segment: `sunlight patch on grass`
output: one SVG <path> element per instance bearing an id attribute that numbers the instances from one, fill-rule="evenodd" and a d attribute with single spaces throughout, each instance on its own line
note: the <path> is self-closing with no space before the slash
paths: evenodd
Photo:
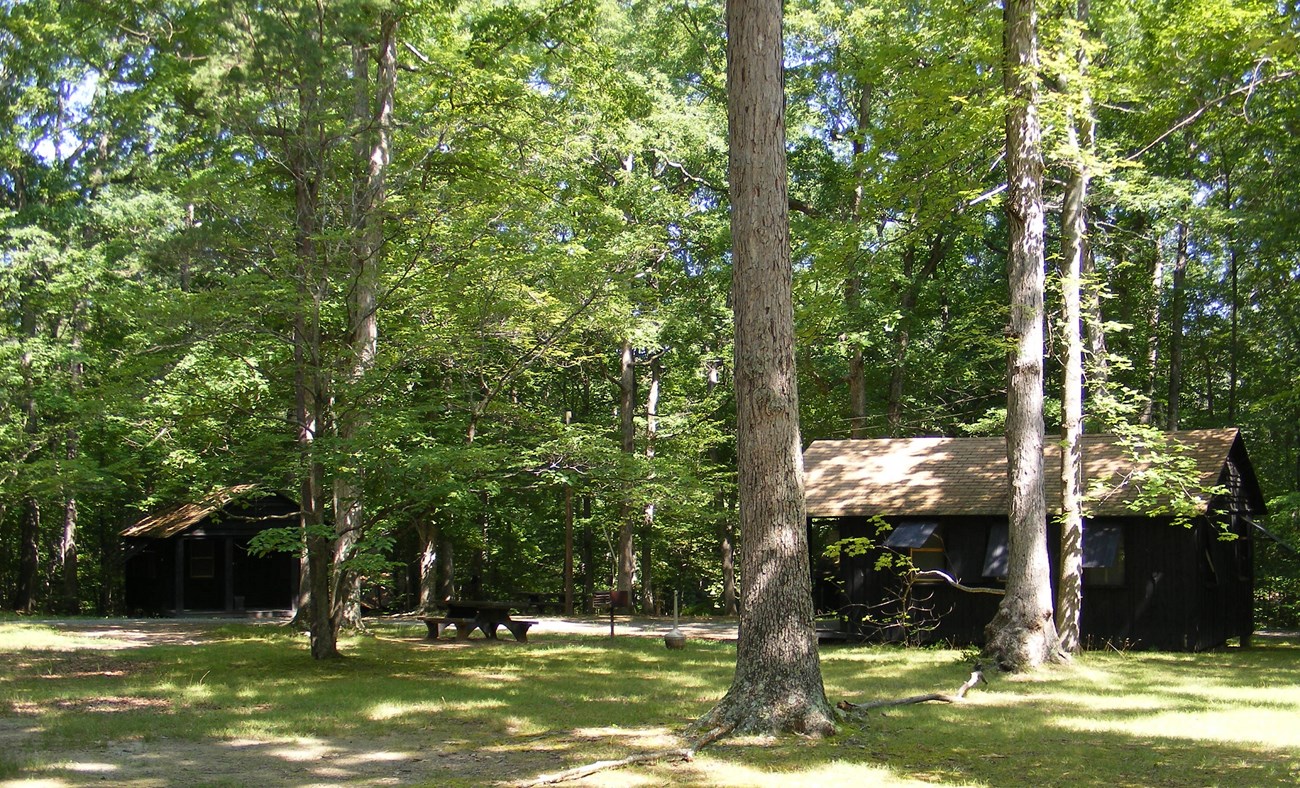
<path id="1" fill-rule="evenodd" d="M 1065 717 L 1057 719 L 1056 724 L 1080 732 L 1128 734 L 1132 736 L 1210 742 L 1219 742 L 1256 747 L 1300 748 L 1300 728 L 1293 713 L 1262 709 L 1243 710 L 1232 709 L 1223 711 L 1176 712 L 1172 711 L 1125 720 L 1107 719 L 1096 717 Z"/>
<path id="2" fill-rule="evenodd" d="M 644 728 L 623 728 L 615 726 L 611 727 L 587 728 L 576 729 L 572 732 L 574 736 L 591 740 L 614 740 L 621 746 L 650 750 L 665 749 L 682 746 L 681 740 L 670 729 L 662 727 Z"/>
<path id="3" fill-rule="evenodd" d="M 1155 711 L 1168 708 L 1168 698 L 1138 694 L 1101 694 L 1054 692 L 1052 693 L 994 694 L 971 695 L 967 702 L 981 701 L 988 704 L 1011 707 L 1037 705 L 1048 707 L 1076 707 L 1080 710 L 1107 712 Z"/>
<path id="4" fill-rule="evenodd" d="M 698 758 L 694 763 L 686 765 L 693 774 L 681 774 L 682 781 L 704 786 L 751 786 L 755 788 L 824 788 L 828 786 L 882 785 L 889 786 L 911 786 L 930 785 L 940 781 L 945 785 L 966 785 L 947 781 L 940 775 L 917 774 L 915 778 L 896 774 L 890 769 L 880 765 L 866 762 L 838 761 L 801 770 L 765 770 L 749 765 L 713 758 Z M 678 767 L 673 773 L 687 772 L 687 767 Z"/>
<path id="5" fill-rule="evenodd" d="M 416 714 L 440 714 L 499 709 L 507 706 L 505 701 L 488 699 L 456 701 L 449 702 L 444 699 L 436 701 L 405 703 L 388 701 L 372 705 L 365 715 L 368 719 L 378 722 L 393 720 Z"/>
<path id="6" fill-rule="evenodd" d="M 119 770 L 119 766 L 115 764 L 96 762 L 71 762 L 65 767 L 67 770 L 79 773 L 94 774 L 107 774 Z M 106 776 L 100 779 L 108 779 Z"/>
<path id="7" fill-rule="evenodd" d="M 1232 702 L 1267 707 L 1290 707 L 1294 710 L 1300 710 L 1300 686 L 1234 687 L 1207 684 L 1190 681 L 1185 683 L 1167 686 L 1165 690 L 1171 694 L 1190 698 L 1194 698 L 1210 703 Z"/>
<path id="8" fill-rule="evenodd" d="M 13 653 L 31 650 L 66 652 L 82 649 L 123 649 L 137 647 L 137 644 L 105 637 L 95 637 L 64 633 L 46 626 L 0 624 L 0 653 Z"/>

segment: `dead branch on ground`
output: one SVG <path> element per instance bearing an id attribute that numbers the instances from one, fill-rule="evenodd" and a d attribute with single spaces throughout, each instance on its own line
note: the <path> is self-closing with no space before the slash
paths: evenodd
<path id="1" fill-rule="evenodd" d="M 620 768 L 628 765 L 664 761 L 692 761 L 696 753 L 708 745 L 726 736 L 732 731 L 735 725 L 725 725 L 712 729 L 693 741 L 688 747 L 633 755 L 622 759 L 599 761 L 547 775 L 542 775 L 533 780 L 516 784 L 518 788 L 531 788 L 580 779 L 601 771 Z"/>
<path id="2" fill-rule="evenodd" d="M 977 663 L 974 667 L 967 681 L 961 685 L 957 691 L 951 695 L 940 693 L 931 693 L 899 699 L 875 701 L 861 704 L 857 704 L 846 701 L 842 701 L 837 704 L 837 708 L 855 716 L 865 716 L 868 711 L 873 709 L 916 704 L 928 702 L 958 703 L 963 701 L 966 695 L 975 685 L 988 683 L 983 674 L 982 665 Z"/>

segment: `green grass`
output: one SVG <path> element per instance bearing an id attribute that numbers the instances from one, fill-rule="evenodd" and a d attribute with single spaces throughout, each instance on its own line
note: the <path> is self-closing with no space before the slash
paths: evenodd
<path id="1" fill-rule="evenodd" d="M 693 640 L 684 652 L 669 652 L 658 639 L 539 636 L 531 644 L 427 642 L 421 626 L 386 625 L 374 636 L 345 640 L 346 660 L 313 663 L 301 636 L 266 626 L 229 625 L 213 630 L 203 644 L 107 649 L 105 639 L 71 635 L 30 623 L 6 622 L 0 630 L 0 779 L 56 779 L 71 784 L 137 776 L 133 770 L 150 769 L 167 781 L 169 768 L 194 770 L 180 781 L 218 785 L 299 783 L 316 768 L 327 782 L 367 784 L 395 776 L 404 784 L 471 785 L 519 780 L 566 766 L 678 745 L 672 737 L 725 693 L 733 670 L 734 645 Z M 1300 644 L 1275 639 L 1252 648 L 1196 655 L 1095 653 L 1028 677 L 993 677 L 964 704 L 899 706 L 824 741 L 731 739 L 711 747 L 690 764 L 663 764 L 605 773 L 591 785 L 795 785 L 933 783 L 947 785 L 1293 785 L 1300 781 Z M 858 702 L 955 689 L 967 676 L 969 661 L 958 651 L 836 646 L 821 653 L 828 698 Z"/>

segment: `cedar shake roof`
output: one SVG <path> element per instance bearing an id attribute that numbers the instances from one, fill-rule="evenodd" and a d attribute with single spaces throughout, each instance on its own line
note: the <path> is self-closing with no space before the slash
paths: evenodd
<path id="1" fill-rule="evenodd" d="M 184 503 L 171 506 L 160 511 L 146 516 L 122 531 L 122 537 L 167 539 L 192 527 L 211 514 L 223 508 L 237 498 L 257 489 L 257 485 L 250 484 L 217 489 L 197 503 Z"/>
<path id="2" fill-rule="evenodd" d="M 814 442 L 804 453 L 807 515 L 814 517 L 891 515 L 924 516 L 957 515 L 1005 515 L 1008 508 L 1007 456 L 1004 437 L 830 440 Z M 1088 435 L 1083 437 L 1084 492 L 1105 484 L 1105 493 L 1088 499 L 1087 510 L 1090 515 L 1133 515 L 1127 506 L 1138 494 L 1133 484 L 1125 482 L 1139 467 L 1112 435 Z M 1168 432 L 1195 461 L 1203 486 L 1219 484 L 1232 449 L 1239 439 L 1237 428 Z M 1061 507 L 1060 483 L 1061 446 L 1049 436 L 1044 451 L 1045 492 L 1049 512 L 1058 513 Z"/>

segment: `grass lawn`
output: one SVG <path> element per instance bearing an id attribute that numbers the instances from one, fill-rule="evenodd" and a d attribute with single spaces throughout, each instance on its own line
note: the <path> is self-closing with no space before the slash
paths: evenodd
<path id="1" fill-rule="evenodd" d="M 315 664 L 302 636 L 264 625 L 233 624 L 207 628 L 192 642 L 147 647 L 13 620 L 0 621 L 0 785 L 503 785 L 587 762 L 683 745 L 677 734 L 725 692 L 733 670 L 734 644 L 692 640 L 684 652 L 668 652 L 660 639 L 537 634 L 532 643 L 425 641 L 423 625 L 380 625 L 375 636 L 345 639 L 346 660 Z M 894 708 L 827 740 L 734 738 L 712 745 L 690 763 L 663 763 L 600 773 L 576 785 L 846 785 L 850 784 L 1232 786 L 1300 785 L 1300 641 L 1262 637 L 1255 647 L 1204 654 L 1088 653 L 1069 665 L 1026 677 L 993 676 L 959 705 L 928 704 Z M 848 646 L 822 649 L 827 697 L 858 702 L 953 690 L 968 676 L 969 656 L 955 651 Z"/>

